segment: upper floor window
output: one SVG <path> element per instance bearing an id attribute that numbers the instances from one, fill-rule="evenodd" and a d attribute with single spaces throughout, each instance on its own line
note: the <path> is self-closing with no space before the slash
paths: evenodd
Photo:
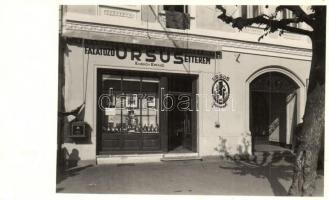
<path id="1" fill-rule="evenodd" d="M 241 17 L 244 18 L 251 18 L 256 17 L 261 14 L 261 7 L 257 5 L 242 5 L 241 8 Z"/>
<path id="2" fill-rule="evenodd" d="M 241 11 L 241 17 L 244 18 L 251 18 L 256 17 L 262 14 L 269 14 L 270 10 L 268 10 L 268 8 L 264 6 L 254 5 L 242 5 L 240 9 Z M 287 19 L 294 18 L 295 16 L 295 14 L 290 11 L 286 10 L 284 10 L 280 12 L 278 18 L 281 19 Z M 291 23 L 290 26 L 295 27 L 299 26 L 298 25 L 297 23 Z"/>
<path id="3" fill-rule="evenodd" d="M 248 16 L 248 6 L 246 5 L 242 5 L 241 8 L 241 17 L 243 18 L 247 18 Z"/>
<path id="4" fill-rule="evenodd" d="M 296 15 L 292 12 L 287 10 L 283 10 L 282 12 L 281 10 L 282 15 L 282 19 L 292 19 L 296 17 Z M 290 23 L 289 26 L 296 27 L 299 25 L 296 23 Z"/>
<path id="5" fill-rule="evenodd" d="M 256 5 L 257 6 L 252 6 L 252 17 L 257 17 L 260 13 L 260 7 Z"/>
<path id="6" fill-rule="evenodd" d="M 188 13 L 188 6 L 186 5 L 164 5 L 163 7 L 165 11 L 173 11 L 185 13 Z"/>
<path id="7" fill-rule="evenodd" d="M 164 5 L 163 8 L 164 12 L 165 10 L 166 20 L 166 28 L 185 29 L 189 29 L 190 27 L 190 18 L 187 5 Z"/>

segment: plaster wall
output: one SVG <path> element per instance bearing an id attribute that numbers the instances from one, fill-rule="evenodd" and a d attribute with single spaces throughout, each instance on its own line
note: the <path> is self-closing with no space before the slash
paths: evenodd
<path id="1" fill-rule="evenodd" d="M 65 106 L 66 110 L 72 110 L 83 103 L 84 95 L 86 91 L 85 121 L 92 127 L 91 138 L 91 143 L 87 144 L 77 144 L 72 140 L 67 139 L 64 145 L 71 152 L 73 148 L 77 149 L 80 153 L 81 159 L 95 159 L 96 155 L 96 110 L 97 106 L 96 87 L 96 72 L 97 68 L 101 68 L 156 72 L 179 73 L 187 73 L 199 75 L 198 86 L 199 99 L 198 108 L 198 138 L 198 151 L 201 156 L 216 155 L 220 154 L 219 150 L 223 148 L 223 140 L 225 140 L 225 147 L 227 151 L 233 154 L 242 151 L 251 151 L 251 142 L 249 126 L 249 118 L 247 104 L 249 96 L 248 85 L 254 75 L 262 71 L 276 69 L 283 73 L 288 73 L 301 82 L 299 105 L 298 120 L 302 119 L 306 98 L 305 87 L 307 78 L 309 73 L 310 61 L 250 54 L 224 51 L 221 59 L 212 59 L 210 64 L 185 63 L 184 65 L 179 64 L 167 63 L 162 67 L 153 67 L 136 65 L 134 60 L 126 59 L 121 60 L 111 56 L 91 55 L 85 54 L 82 45 L 67 45 L 65 60 Z M 230 96 L 225 108 L 219 109 L 213 106 L 213 100 L 211 96 L 211 89 L 214 82 L 211 77 L 219 73 L 229 77 Z M 214 125 L 220 124 L 219 128 Z"/>

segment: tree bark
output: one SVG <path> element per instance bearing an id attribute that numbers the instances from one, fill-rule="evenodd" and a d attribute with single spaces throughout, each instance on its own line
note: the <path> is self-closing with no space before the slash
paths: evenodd
<path id="1" fill-rule="evenodd" d="M 288 193 L 289 195 L 300 196 L 310 196 L 313 194 L 315 187 L 315 182 L 317 174 L 317 167 L 319 152 L 321 145 L 322 134 L 324 134 L 325 86 L 325 31 L 320 28 L 314 31 L 311 37 L 312 41 L 312 60 L 307 97 L 302 129 L 300 135 L 300 143 L 297 148 L 296 159 L 294 169 L 293 181 Z"/>

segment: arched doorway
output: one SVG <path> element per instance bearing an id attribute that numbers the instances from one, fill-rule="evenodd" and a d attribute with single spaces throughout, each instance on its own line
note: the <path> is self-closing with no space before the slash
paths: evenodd
<path id="1" fill-rule="evenodd" d="M 253 152 L 258 151 L 273 151 L 281 149 L 282 147 L 287 148 L 292 148 L 294 141 L 294 132 L 296 127 L 299 122 L 298 117 L 298 106 L 299 90 L 300 86 L 291 78 L 283 73 L 275 71 L 268 71 L 257 76 L 250 82 L 249 87 L 249 126 L 251 134 L 253 147 Z"/>

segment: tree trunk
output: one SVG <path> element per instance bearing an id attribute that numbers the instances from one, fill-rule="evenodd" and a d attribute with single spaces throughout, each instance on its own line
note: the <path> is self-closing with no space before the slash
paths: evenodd
<path id="1" fill-rule="evenodd" d="M 324 120 L 325 98 L 325 30 L 319 27 L 318 31 L 314 30 L 312 38 L 312 61 L 307 95 L 307 99 L 302 128 L 300 135 L 300 143 L 297 148 L 296 159 L 294 169 L 293 181 L 288 193 L 295 196 L 311 196 L 315 188 L 315 182 L 317 174 L 317 166 L 320 147 L 321 149 L 321 138 L 324 133 Z"/>

